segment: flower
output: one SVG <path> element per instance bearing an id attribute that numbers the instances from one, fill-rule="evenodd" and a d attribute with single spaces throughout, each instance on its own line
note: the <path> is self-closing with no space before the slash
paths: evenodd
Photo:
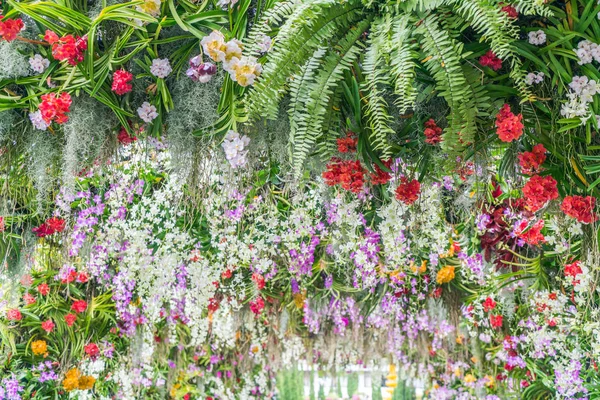
<path id="1" fill-rule="evenodd" d="M 23 297 L 23 299 L 26 305 L 30 305 L 36 303 L 36 299 L 35 296 L 34 296 L 29 293 L 25 293 Z"/>
<path id="2" fill-rule="evenodd" d="M 503 316 L 501 315 L 490 315 L 490 322 L 492 327 L 495 328 L 501 328 L 503 323 Z"/>
<path id="3" fill-rule="evenodd" d="M 528 33 L 528 40 L 530 44 L 535 45 L 541 46 L 545 44 L 547 39 L 545 32 L 542 30 L 538 30 L 536 31 L 532 31 Z"/>
<path id="4" fill-rule="evenodd" d="M 152 61 L 150 68 L 150 72 L 156 77 L 164 79 L 172 72 L 172 68 L 168 59 L 167 58 L 163 59 L 157 58 Z"/>
<path id="5" fill-rule="evenodd" d="M 85 346 L 84 345 L 84 349 L 85 353 L 91 357 L 95 357 L 96 356 L 99 354 L 99 348 L 96 343 L 90 343 Z"/>
<path id="6" fill-rule="evenodd" d="M 35 128 L 43 131 L 47 129 L 50 124 L 46 122 L 43 118 L 40 110 L 38 110 L 34 112 L 29 114 L 29 118 Z"/>
<path id="7" fill-rule="evenodd" d="M 260 314 L 264 308 L 264 302 L 263 298 L 260 296 L 254 300 L 249 302 L 251 311 L 256 315 Z"/>
<path id="8" fill-rule="evenodd" d="M 76 277 L 77 282 L 81 283 L 85 283 L 87 282 L 89 278 L 87 273 L 83 272 L 79 272 L 77 275 L 77 279 Z"/>
<path id="9" fill-rule="evenodd" d="M 77 318 L 75 314 L 71 314 L 71 313 L 64 316 L 64 319 L 68 326 L 70 327 L 73 325 Z"/>
<path id="10" fill-rule="evenodd" d="M 115 71 L 113 75 L 113 80 L 111 90 L 115 92 L 116 94 L 121 95 L 125 94 L 132 91 L 132 86 L 129 82 L 133 80 L 133 74 L 123 69 Z"/>
<path id="11" fill-rule="evenodd" d="M 258 63 L 256 57 L 247 56 L 243 56 L 239 59 L 235 57 L 229 64 L 228 71 L 232 79 L 236 81 L 240 85 L 244 87 L 254 84 L 256 78 L 259 76 L 262 71 L 262 65 Z"/>
<path id="12" fill-rule="evenodd" d="M 11 309 L 7 311 L 7 319 L 10 321 L 19 321 L 22 319 L 22 315 L 20 311 L 17 309 Z"/>
<path id="13" fill-rule="evenodd" d="M 39 54 L 36 54 L 28 60 L 31 68 L 33 71 L 41 74 L 42 73 L 48 68 L 50 64 L 49 60 L 45 58 Z"/>
<path id="14" fill-rule="evenodd" d="M 215 30 L 201 40 L 201 44 L 205 53 L 213 60 L 217 62 L 221 62 L 225 61 L 225 53 L 226 47 L 224 39 L 224 35 L 220 32 Z"/>
<path id="15" fill-rule="evenodd" d="M 530 211 L 535 212 L 542 208 L 550 201 L 558 197 L 557 184 L 556 180 L 550 176 L 542 177 L 538 175 L 534 175 L 525 185 L 523 189 L 523 193 L 526 205 Z"/>
<path id="16" fill-rule="evenodd" d="M 514 6 L 510 5 L 506 5 L 501 8 L 501 11 L 507 14 L 508 18 L 515 19 L 519 18 L 518 17 L 518 13 Z"/>
<path id="17" fill-rule="evenodd" d="M 489 312 L 495 308 L 497 303 L 490 297 L 487 297 L 483 303 L 483 306 L 484 312 Z"/>
<path id="18" fill-rule="evenodd" d="M 0 216 L 0 232 L 4 232 L 5 230 L 5 222 L 4 217 Z"/>
<path id="19" fill-rule="evenodd" d="M 87 302 L 84 300 L 77 300 L 72 304 L 71 309 L 77 313 L 81 313 L 85 311 L 87 307 Z"/>
<path id="20" fill-rule="evenodd" d="M 42 101 L 39 106 L 39 110 L 44 121 L 49 124 L 53 121 L 59 124 L 62 124 L 68 121 L 68 116 L 66 115 L 70 110 L 72 102 L 71 96 L 67 93 L 63 91 L 58 97 L 56 93 L 51 93 L 41 96 Z"/>
<path id="21" fill-rule="evenodd" d="M 449 266 L 449 265 L 442 268 L 437 272 L 436 281 L 439 284 L 449 283 L 451 281 L 455 278 L 455 267 L 453 266 Z"/>
<path id="22" fill-rule="evenodd" d="M 515 230 L 515 234 L 526 243 L 530 245 L 537 245 L 545 242 L 545 238 L 541 231 L 544 227 L 544 220 L 540 219 L 534 224 L 530 228 L 527 220 L 522 220 L 518 222 Z"/>
<path id="23" fill-rule="evenodd" d="M 407 177 L 402 177 L 400 185 L 396 188 L 395 195 L 396 199 L 403 202 L 408 205 L 412 204 L 418 199 L 420 192 L 420 183 L 415 179 L 408 181 Z"/>
<path id="24" fill-rule="evenodd" d="M 151 123 L 154 119 L 158 117 L 158 115 L 156 107 L 147 102 L 144 102 L 137 110 L 137 112 L 139 116 L 143 121 L 147 123 Z"/>
<path id="25" fill-rule="evenodd" d="M 34 355 L 44 355 L 44 357 L 47 353 L 47 345 L 46 341 L 42 340 L 38 340 L 31 343 L 31 349 Z"/>
<path id="26" fill-rule="evenodd" d="M 333 157 L 327 165 L 327 169 L 322 175 L 327 185 L 332 186 L 340 184 L 344 190 L 350 191 L 353 193 L 358 193 L 363 190 L 364 180 L 364 175 L 365 171 L 358 160 L 353 161 L 349 160 L 343 160 Z"/>
<path id="27" fill-rule="evenodd" d="M 565 276 L 575 278 L 580 274 L 583 272 L 581 267 L 580 265 L 580 261 L 576 261 L 570 264 L 566 264 L 564 268 L 564 272 Z"/>
<path id="28" fill-rule="evenodd" d="M 195 82 L 206 83 L 210 81 L 213 75 L 217 74 L 217 68 L 214 64 L 210 63 L 203 63 L 200 56 L 196 56 L 191 58 L 189 62 L 190 66 L 186 72 L 186 75 Z"/>
<path id="29" fill-rule="evenodd" d="M 542 144 L 538 144 L 533 147 L 532 152 L 524 152 L 518 155 L 519 165 L 523 174 L 528 175 L 533 175 L 538 173 L 542 171 L 541 165 L 545 162 L 546 158 L 546 150 Z"/>
<path id="30" fill-rule="evenodd" d="M 382 169 L 378 164 L 374 164 L 375 172 L 370 174 L 371 182 L 372 185 L 380 185 L 388 183 L 390 181 L 391 177 L 390 173 Z M 383 161 L 384 166 L 385 166 L 389 169 L 391 166 L 391 160 Z"/>
<path id="31" fill-rule="evenodd" d="M 86 376 L 81 376 L 79 379 L 78 386 L 80 390 L 88 390 L 92 389 L 96 379 L 92 376 L 84 375 Z"/>
<path id="32" fill-rule="evenodd" d="M 143 0 L 143 3 L 137 6 L 136 5 L 136 10 L 150 15 L 151 16 L 156 17 L 161 14 L 160 13 L 162 3 L 161 0 Z"/>
<path id="33" fill-rule="evenodd" d="M 256 284 L 258 290 L 262 290 L 265 286 L 265 279 L 262 275 L 257 273 L 253 273 L 251 277 L 252 281 Z"/>
<path id="34" fill-rule="evenodd" d="M 9 42 L 14 40 L 22 29 L 24 28 L 24 24 L 21 18 L 13 19 L 7 18 L 0 16 L 0 37 L 5 40 Z"/>
<path id="35" fill-rule="evenodd" d="M 440 143 L 442 140 L 442 128 L 439 127 L 433 119 L 429 119 L 429 120 L 425 122 L 424 126 L 425 126 L 424 134 L 426 138 L 425 141 L 427 143 L 433 145 Z"/>
<path id="36" fill-rule="evenodd" d="M 121 128 L 117 137 L 117 138 L 119 142 L 120 143 L 124 145 L 128 145 L 136 141 L 137 141 L 137 137 L 134 135 L 130 135 L 124 127 L 121 127 Z"/>
<path id="37" fill-rule="evenodd" d="M 351 153 L 356 152 L 357 143 L 357 139 L 353 132 L 348 131 L 345 138 L 338 138 L 337 141 L 338 151 L 341 153 Z"/>
<path id="38" fill-rule="evenodd" d="M 504 105 L 496 116 L 495 126 L 497 127 L 497 134 L 501 141 L 506 142 L 510 142 L 520 137 L 523 133 L 524 126 L 522 122 L 522 114 L 516 115 L 512 113 L 508 104 L 504 104 Z"/>
<path id="39" fill-rule="evenodd" d="M 71 391 L 79 388 L 79 380 L 81 376 L 81 372 L 76 368 L 72 368 L 72 369 L 68 371 L 65 375 L 65 377 L 62 382 L 63 388 L 67 391 Z"/>
<path id="40" fill-rule="evenodd" d="M 593 212 L 596 204 L 596 199 L 590 195 L 585 197 L 576 195 L 574 196 L 565 196 L 561 205 L 561 210 L 567 215 L 575 219 L 579 222 L 586 224 L 590 224 L 598 219 L 597 215 Z"/>
<path id="41" fill-rule="evenodd" d="M 59 38 L 57 34 L 47 29 L 44 38 L 44 40 L 52 46 L 52 54 L 55 59 L 60 60 L 66 60 L 71 65 L 75 65 L 84 60 L 84 53 L 87 49 L 87 37 L 75 37 L 69 34 Z"/>
<path id="42" fill-rule="evenodd" d="M 543 82 L 545 75 L 543 72 L 539 72 L 535 73 L 536 72 L 532 72 L 527 74 L 525 78 L 525 82 L 529 85 L 538 84 L 542 82 Z"/>
<path id="43" fill-rule="evenodd" d="M 250 142 L 250 138 L 245 135 L 240 136 L 239 133 L 232 130 L 229 130 L 225 136 L 221 147 L 224 149 L 226 158 L 229 162 L 232 168 L 238 168 L 245 165 L 247 162 L 247 157 L 248 150 L 246 149 Z"/>
<path id="44" fill-rule="evenodd" d="M 39 237 L 44 237 L 55 233 L 59 233 L 63 231 L 66 225 L 66 223 L 62 218 L 52 217 L 37 227 L 31 230 Z"/>
<path id="45" fill-rule="evenodd" d="M 47 332 L 47 333 L 51 333 L 55 325 L 53 321 L 49 319 L 41 324 L 41 328 Z"/>
<path id="46" fill-rule="evenodd" d="M 484 55 L 479 59 L 480 64 L 485 67 L 485 66 L 489 67 L 493 70 L 495 71 L 499 70 L 502 66 L 502 60 L 496 56 L 494 52 L 490 50 Z"/>

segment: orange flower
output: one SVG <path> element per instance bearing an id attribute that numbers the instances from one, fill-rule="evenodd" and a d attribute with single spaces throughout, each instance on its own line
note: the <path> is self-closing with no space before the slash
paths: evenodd
<path id="1" fill-rule="evenodd" d="M 454 274 L 455 267 L 453 266 L 446 266 L 444 267 L 438 271 L 437 275 L 436 280 L 438 284 L 442 284 L 447 283 L 451 281 L 455 278 L 455 272 Z"/>
<path id="2" fill-rule="evenodd" d="M 47 355 L 47 345 L 46 341 L 42 340 L 38 340 L 33 342 L 32 341 L 31 348 L 32 352 L 36 355 L 44 355 L 45 358 Z"/>
<path id="3" fill-rule="evenodd" d="M 76 368 L 71 368 L 65 375 L 65 377 L 62 383 L 63 386 L 66 391 L 70 391 L 75 390 L 79 388 L 79 380 L 81 376 L 81 372 Z"/>
<path id="4" fill-rule="evenodd" d="M 80 376 L 78 385 L 80 390 L 85 390 L 92 389 L 96 380 L 94 377 L 90 376 Z"/>

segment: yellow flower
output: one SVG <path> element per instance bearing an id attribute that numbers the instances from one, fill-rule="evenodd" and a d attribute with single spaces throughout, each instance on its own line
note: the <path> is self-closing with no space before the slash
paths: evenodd
<path id="1" fill-rule="evenodd" d="M 262 71 L 262 67 L 255 57 L 244 56 L 240 58 L 234 57 L 228 65 L 231 78 L 235 80 L 241 86 L 245 87 L 253 84 L 255 80 L 260 74 Z"/>
<path id="2" fill-rule="evenodd" d="M 141 5 L 137 6 L 138 11 L 140 11 L 155 17 L 159 15 L 160 13 L 161 4 L 161 0 L 145 0 Z"/>
<path id="3" fill-rule="evenodd" d="M 211 34 L 205 37 L 201 40 L 201 44 L 205 53 L 214 61 L 225 61 L 225 57 L 226 45 L 224 40 L 224 36 L 221 32 L 217 31 L 213 31 Z"/>
<path id="4" fill-rule="evenodd" d="M 455 267 L 453 266 L 446 266 L 444 267 L 438 271 L 436 280 L 438 284 L 442 284 L 447 283 L 451 281 L 455 278 L 455 272 L 454 274 Z"/>
<path id="5" fill-rule="evenodd" d="M 304 305 L 305 300 L 305 296 L 304 293 L 297 293 L 293 295 L 295 305 L 298 309 L 302 309 Z"/>
<path id="6" fill-rule="evenodd" d="M 464 378 L 464 381 L 467 383 L 472 383 L 476 381 L 476 378 L 471 374 L 466 374 Z"/>
<path id="7" fill-rule="evenodd" d="M 462 373 L 462 370 L 460 368 L 456 368 L 454 371 L 454 374 L 456 377 L 460 377 Z"/>
<path id="8" fill-rule="evenodd" d="M 80 377 L 78 385 L 80 390 L 87 390 L 92 389 L 96 380 L 94 377 L 90 376 L 83 376 L 81 377 Z"/>
<path id="9" fill-rule="evenodd" d="M 71 391 L 79 388 L 79 379 L 81 375 L 81 372 L 76 368 L 71 368 L 65 375 L 65 377 L 62 383 L 63 386 L 66 391 Z"/>
<path id="10" fill-rule="evenodd" d="M 40 355 L 44 354 L 47 355 L 47 345 L 46 341 L 42 340 L 38 340 L 33 342 L 32 341 L 31 348 L 32 352 L 36 355 Z"/>
<path id="11" fill-rule="evenodd" d="M 421 274 L 425 272 L 426 271 L 427 261 L 428 260 L 423 260 L 420 266 L 421 267 L 416 267 L 415 263 L 412 261 L 411 260 L 410 269 L 411 269 L 413 273 Z"/>
<path id="12" fill-rule="evenodd" d="M 462 335 L 460 335 L 456 337 L 456 343 L 461 345 L 463 344 L 464 336 Z"/>
<path id="13" fill-rule="evenodd" d="M 495 384 L 495 380 L 494 377 L 490 376 L 491 375 L 486 375 L 485 377 L 486 381 L 485 386 L 487 386 L 489 388 L 493 388 Z"/>

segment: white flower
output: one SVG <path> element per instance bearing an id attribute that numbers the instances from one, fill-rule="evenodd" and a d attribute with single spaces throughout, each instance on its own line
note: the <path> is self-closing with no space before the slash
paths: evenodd
<path id="1" fill-rule="evenodd" d="M 541 46 L 545 44 L 547 39 L 545 32 L 542 30 L 537 30 L 539 31 L 535 31 L 529 32 L 528 36 L 529 42 L 530 44 L 535 45 Z"/>
<path id="2" fill-rule="evenodd" d="M 262 65 L 258 63 L 255 57 L 244 56 L 239 59 L 234 58 L 228 71 L 232 79 L 236 81 L 239 85 L 245 87 L 253 84 L 262 71 Z"/>
<path id="3" fill-rule="evenodd" d="M 238 63 L 240 58 L 242 58 L 243 43 L 236 39 L 232 39 L 225 44 L 225 53 L 223 63 L 223 67 L 227 72 L 231 72 L 234 65 Z"/>
<path id="4" fill-rule="evenodd" d="M 165 78 L 172 72 L 172 68 L 167 58 L 163 59 L 158 58 L 153 60 L 150 69 L 151 73 L 155 76 L 159 78 Z"/>
<path id="5" fill-rule="evenodd" d="M 208 55 L 211 59 L 217 62 L 225 61 L 225 52 L 226 44 L 225 46 L 224 36 L 221 32 L 217 31 L 213 31 L 207 36 L 203 38 L 200 42 L 203 48 L 204 53 Z"/>
<path id="6" fill-rule="evenodd" d="M 32 70 L 38 73 L 43 73 L 50 63 L 49 60 L 43 57 L 39 54 L 35 54 L 35 56 L 30 58 L 29 61 Z"/>
<path id="7" fill-rule="evenodd" d="M 44 131 L 48 128 L 49 124 L 43 119 L 41 115 L 41 110 L 40 112 L 39 110 L 29 114 L 29 117 L 33 125 L 36 129 Z"/>
<path id="8" fill-rule="evenodd" d="M 219 0 L 217 4 L 217 6 L 221 7 L 222 8 L 226 8 L 231 7 L 232 9 L 234 5 L 237 4 L 238 0 Z"/>
<path id="9" fill-rule="evenodd" d="M 248 151 L 244 149 L 246 149 L 250 142 L 250 139 L 245 135 L 240 137 L 239 133 L 232 130 L 229 130 L 225 136 L 223 141 L 222 146 L 224 150 L 226 158 L 229 162 L 232 167 L 235 168 L 241 167 L 247 163 L 247 159 L 246 156 Z"/>
<path id="10" fill-rule="evenodd" d="M 265 53 L 269 51 L 271 47 L 272 43 L 272 38 L 267 35 L 263 34 L 258 38 L 258 42 L 257 42 L 259 50 L 261 53 Z"/>
<path id="11" fill-rule="evenodd" d="M 533 73 L 528 73 L 525 79 L 526 83 L 529 85 L 538 84 L 542 82 L 543 82 L 544 76 L 545 76 L 543 72 L 537 72 L 539 73 L 531 72 Z"/>
<path id="12" fill-rule="evenodd" d="M 574 50 L 577 55 L 579 59 L 578 63 L 581 65 L 592 63 L 594 60 L 600 63 L 600 47 L 599 45 L 588 40 L 584 40 L 578 43 L 578 48 Z"/>
<path id="13" fill-rule="evenodd" d="M 143 121 L 147 123 L 151 123 L 154 119 L 158 117 L 158 115 L 156 107 L 147 102 L 144 102 L 137 110 L 139 116 Z"/>

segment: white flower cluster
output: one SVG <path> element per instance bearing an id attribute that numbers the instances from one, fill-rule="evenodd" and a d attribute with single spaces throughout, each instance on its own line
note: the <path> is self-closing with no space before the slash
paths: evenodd
<path id="1" fill-rule="evenodd" d="M 151 73 L 155 76 L 163 79 L 167 77 L 172 71 L 172 67 L 171 66 L 168 58 L 163 59 L 157 58 L 153 60 L 150 69 Z"/>
<path id="2" fill-rule="evenodd" d="M 599 45 L 588 40 L 584 40 L 578 43 L 578 48 L 574 50 L 577 55 L 579 59 L 578 63 L 581 65 L 592 63 L 593 61 L 600 62 L 600 45 Z"/>
<path id="3" fill-rule="evenodd" d="M 593 101 L 593 97 L 600 92 L 600 87 L 595 80 L 591 80 L 586 76 L 574 76 L 572 81 L 569 85 L 571 90 L 567 95 L 569 101 L 561 106 L 561 114 L 566 118 L 580 118 L 584 124 L 590 116 L 588 105 Z"/>
<path id="4" fill-rule="evenodd" d="M 218 31 L 213 31 L 212 33 L 201 40 L 201 44 L 205 53 L 213 60 L 217 62 L 222 62 L 224 70 L 228 72 L 233 80 L 242 86 L 248 86 L 253 84 L 262 71 L 262 67 L 255 57 L 247 56 L 242 56 L 243 43 L 236 39 L 232 39 L 226 42 L 223 34 Z"/>
<path id="5" fill-rule="evenodd" d="M 238 2 L 238 0 L 219 0 L 217 4 L 217 6 L 218 6 L 225 9 L 229 8 L 233 8 Z"/>
<path id="6" fill-rule="evenodd" d="M 28 60 L 32 70 L 38 73 L 42 73 L 48 68 L 50 64 L 49 60 L 43 57 L 39 54 L 36 54 Z"/>
<path id="7" fill-rule="evenodd" d="M 229 162 L 232 168 L 238 168 L 245 165 L 247 162 L 247 154 L 248 152 L 247 147 L 250 143 L 250 139 L 246 135 L 240 136 L 239 133 L 232 130 L 229 130 L 224 139 L 222 146 L 225 152 L 226 158 Z"/>
<path id="8" fill-rule="evenodd" d="M 29 114 L 30 121 L 31 121 L 33 125 L 36 129 L 44 131 L 48 128 L 49 124 L 42 118 L 41 112 L 42 111 L 38 110 L 34 112 Z"/>
<path id="9" fill-rule="evenodd" d="M 537 30 L 539 31 L 535 31 L 529 32 L 528 37 L 529 43 L 533 45 L 541 46 L 545 44 L 547 40 L 546 33 L 542 30 Z"/>
<path id="10" fill-rule="evenodd" d="M 147 123 L 151 123 L 154 119 L 158 117 L 158 115 L 156 107 L 147 102 L 144 102 L 137 110 L 137 112 L 139 116 L 143 121 Z"/>
<path id="11" fill-rule="evenodd" d="M 530 74 L 529 72 L 525 78 L 525 82 L 529 85 L 538 84 L 542 82 L 543 82 L 545 75 L 543 72 L 531 72 Z"/>

